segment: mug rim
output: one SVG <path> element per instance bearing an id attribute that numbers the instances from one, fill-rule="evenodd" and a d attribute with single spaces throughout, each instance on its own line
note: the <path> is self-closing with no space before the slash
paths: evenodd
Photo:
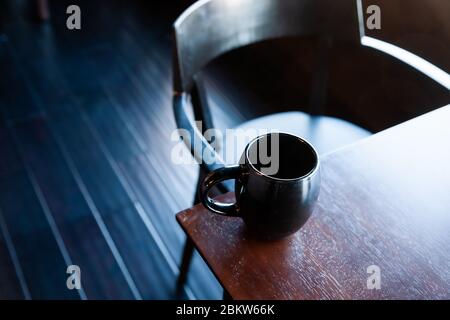
<path id="1" fill-rule="evenodd" d="M 281 182 L 293 182 L 306 179 L 314 174 L 319 168 L 320 163 L 319 156 L 312 144 L 305 139 L 293 134 L 281 131 L 272 132 L 261 135 L 256 137 L 248 143 L 245 149 L 245 158 L 246 162 L 253 171 L 260 176 L 274 181 Z M 286 179 L 278 178 L 265 174 L 256 168 L 249 160 L 249 155 L 248 153 L 251 146 L 260 139 L 273 134 L 277 134 L 281 135 L 290 136 L 295 138 L 308 147 L 313 153 L 315 158 L 315 162 L 314 166 L 310 171 L 303 175 L 298 177 Z"/>

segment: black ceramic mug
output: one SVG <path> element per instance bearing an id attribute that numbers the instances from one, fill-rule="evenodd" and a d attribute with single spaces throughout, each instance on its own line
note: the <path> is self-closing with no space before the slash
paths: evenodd
<path id="1" fill-rule="evenodd" d="M 320 186 L 320 174 L 318 154 L 308 142 L 296 136 L 285 133 L 270 133 L 256 138 L 247 145 L 241 158 L 239 165 L 220 168 L 208 174 L 200 186 L 201 198 L 203 205 L 213 212 L 224 215 L 242 217 L 249 232 L 259 238 L 268 239 L 278 239 L 289 235 L 297 231 L 309 218 L 319 194 Z M 236 203 L 222 203 L 212 199 L 208 195 L 209 190 L 216 184 L 227 179 L 235 179 L 235 187 Z"/>

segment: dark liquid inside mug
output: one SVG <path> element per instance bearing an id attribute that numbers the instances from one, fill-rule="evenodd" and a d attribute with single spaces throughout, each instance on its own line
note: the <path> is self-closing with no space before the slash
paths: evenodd
<path id="1" fill-rule="evenodd" d="M 299 137 L 285 133 L 272 133 L 255 138 L 247 145 L 243 154 L 239 165 L 217 169 L 209 174 L 201 185 L 201 201 L 211 211 L 223 215 L 238 216 L 243 218 L 249 232 L 255 237 L 265 239 L 278 239 L 289 235 L 301 228 L 311 215 L 320 190 L 320 172 L 318 154 L 309 143 Z M 235 185 L 236 203 L 228 204 L 218 202 L 208 197 L 208 192 L 215 184 L 228 179 L 236 179 Z"/>

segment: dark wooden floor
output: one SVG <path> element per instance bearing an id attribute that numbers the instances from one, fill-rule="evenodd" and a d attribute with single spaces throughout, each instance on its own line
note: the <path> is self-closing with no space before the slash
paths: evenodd
<path id="1" fill-rule="evenodd" d="M 82 2 L 82 31 L 70 32 L 65 28 L 65 2 L 52 3 L 52 20 L 46 24 L 37 24 L 28 16 L 26 2 L 3 2 L 1 11 L 0 90 L 1 119 L 0 124 L 0 298 L 127 298 L 162 299 L 175 298 L 175 283 L 184 237 L 173 215 L 192 204 L 197 170 L 195 166 L 176 166 L 169 163 L 171 149 L 170 136 L 175 127 L 171 106 L 171 61 L 170 24 L 185 3 L 166 7 L 161 4 L 140 2 L 124 7 L 124 2 L 110 1 L 98 11 L 95 4 Z M 200 258 L 196 257 L 183 298 L 221 298 L 221 289 Z M 82 271 L 82 291 L 69 291 L 66 287 L 66 267 L 70 264 L 78 264 Z"/>
<path id="2" fill-rule="evenodd" d="M 171 23 L 190 1 L 51 1 L 52 20 L 43 24 L 35 23 L 28 11 L 29 0 L 12 1 L 0 0 L 0 298 L 134 299 L 220 298 L 222 294 L 220 287 L 200 257 L 196 255 L 185 292 L 176 295 L 175 282 L 185 237 L 173 217 L 176 212 L 191 206 L 198 172 L 197 166 L 175 165 L 169 161 L 173 143 L 170 138 L 175 126 L 171 103 Z M 331 112 L 377 131 L 448 103 L 448 93 L 434 87 L 420 75 L 404 66 L 393 66 L 389 72 L 409 78 L 404 93 L 418 87 L 423 94 L 417 100 L 417 92 L 399 107 L 399 90 L 380 85 L 386 77 L 387 61 L 378 54 L 358 48 L 358 59 L 334 67 L 337 75 L 343 70 L 356 72 L 344 80 L 331 77 L 338 87 L 328 101 Z M 307 85 L 297 74 L 293 78 L 291 65 L 283 70 L 256 67 L 257 63 L 268 66 L 274 55 L 255 56 L 250 48 L 240 76 L 224 75 L 230 85 L 221 88 L 212 76 L 208 84 L 213 96 L 217 128 L 228 128 L 259 113 L 268 113 L 261 102 L 270 102 L 288 107 L 290 97 L 299 105 L 307 105 Z M 66 7 L 73 3 L 81 4 L 82 12 L 82 31 L 68 31 L 65 26 Z M 83 291 L 71 291 L 66 288 L 66 266 L 74 263 L 81 267 Z M 263 91 L 261 95 L 254 94 L 262 86 L 264 78 L 290 80 L 291 86 Z M 307 49 L 294 50 L 300 70 L 310 74 Z M 362 90 L 361 77 L 372 80 L 372 97 Z M 368 68 L 379 63 L 383 71 Z M 364 101 L 366 109 L 354 107 Z M 228 104 L 228 109 L 219 108 L 219 104 Z M 237 96 L 237 91 L 253 101 Z M 237 58 L 230 57 L 231 64 L 236 63 Z M 250 78 L 245 75 L 260 70 Z M 340 48 L 332 57 L 338 57 Z"/>

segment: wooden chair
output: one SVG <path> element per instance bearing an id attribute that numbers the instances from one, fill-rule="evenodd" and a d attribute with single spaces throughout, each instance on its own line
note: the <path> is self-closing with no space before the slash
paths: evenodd
<path id="1" fill-rule="evenodd" d="M 174 88 L 173 107 L 178 128 L 186 130 L 190 135 L 185 141 L 192 154 L 201 165 L 201 170 L 206 173 L 225 165 L 188 115 L 191 105 L 194 111 L 195 120 L 202 121 L 204 131 L 213 127 L 213 117 L 208 106 L 207 96 L 199 72 L 204 66 L 215 58 L 231 50 L 264 40 L 290 36 L 318 36 L 320 45 L 316 56 L 319 60 L 313 76 L 308 109 L 310 113 L 298 112 L 279 113 L 254 119 L 239 126 L 239 128 L 280 129 L 300 136 L 310 141 L 321 154 L 343 146 L 370 135 L 370 132 L 344 120 L 323 115 L 326 89 L 327 70 L 326 66 L 327 50 L 334 41 L 344 41 L 360 46 L 360 37 L 356 1 L 314 0 L 202 0 L 195 3 L 180 15 L 174 24 Z M 184 283 L 193 251 L 193 244 L 188 241 L 185 245 L 178 283 L 180 288 Z M 216 160 L 211 165 L 201 160 L 205 150 L 215 155 Z M 219 187 L 222 192 L 230 191 L 233 187 L 228 183 L 222 183 Z M 202 143 L 194 144 L 192 140 L 197 139 Z"/>

